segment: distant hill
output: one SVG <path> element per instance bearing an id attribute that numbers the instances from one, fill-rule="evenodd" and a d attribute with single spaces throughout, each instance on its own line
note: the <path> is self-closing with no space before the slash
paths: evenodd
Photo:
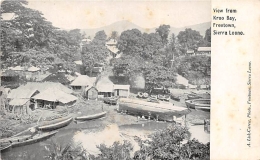
<path id="1" fill-rule="evenodd" d="M 125 21 L 120 21 L 110 24 L 110 25 L 99 28 L 89 29 L 81 29 L 82 34 L 84 31 L 86 35 L 91 37 L 92 40 L 95 35 L 95 33 L 99 31 L 104 30 L 109 37 L 112 32 L 113 31 L 117 31 L 119 34 L 120 35 L 123 31 L 133 29 L 135 28 L 141 31 L 142 32 L 150 33 L 155 31 L 156 28 L 143 28 L 131 22 L 124 20 Z M 204 23 L 198 24 L 184 27 L 180 28 L 171 27 L 170 35 L 172 33 L 174 33 L 176 36 L 180 31 L 184 31 L 186 27 L 187 28 L 191 28 L 191 29 L 199 31 L 202 36 L 206 35 L 205 34 L 206 29 L 210 28 L 211 24 L 211 22 L 206 22 Z"/>

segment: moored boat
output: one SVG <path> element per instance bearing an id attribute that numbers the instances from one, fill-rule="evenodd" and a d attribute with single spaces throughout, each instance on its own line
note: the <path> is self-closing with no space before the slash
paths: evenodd
<path id="1" fill-rule="evenodd" d="M 137 97 L 139 98 L 143 98 L 143 93 L 142 92 L 138 92 Z"/>
<path id="2" fill-rule="evenodd" d="M 132 99 L 122 98 L 119 102 L 119 106 L 118 110 L 121 111 L 126 112 L 126 113 L 140 116 L 149 117 L 153 119 L 165 121 L 173 121 L 175 116 L 177 118 L 178 118 L 190 113 L 190 110 L 186 108 L 175 106 L 169 103 L 168 104 L 164 103 L 153 103 L 140 100 L 136 99 Z"/>
<path id="3" fill-rule="evenodd" d="M 2 149 L 1 147 L 1 150 L 3 150 L 7 149 L 11 147 L 15 147 L 22 146 L 38 142 L 45 139 L 50 137 L 57 133 L 59 131 L 53 131 L 49 132 L 44 132 L 36 134 L 32 136 L 33 135 L 27 135 L 15 137 L 12 137 L 1 140 L 5 142 L 1 143 L 2 145 L 3 143 L 7 146 Z"/>
<path id="4" fill-rule="evenodd" d="M 145 98 L 145 99 L 149 97 L 149 94 L 145 92 L 144 94 L 143 92 L 143 98 Z"/>
<path id="5" fill-rule="evenodd" d="M 65 117 L 63 118 L 59 118 L 59 119 L 48 122 L 44 122 L 39 125 L 38 125 L 37 129 L 40 130 L 52 130 L 64 127 L 71 123 L 71 121 L 74 119 L 71 117 Z"/>
<path id="6" fill-rule="evenodd" d="M 118 98 L 114 97 L 109 97 L 104 99 L 104 103 L 116 105 L 117 103 Z"/>
<path id="7" fill-rule="evenodd" d="M 206 112 L 210 112 L 210 104 L 195 104 L 195 109 L 198 110 L 205 111 Z"/>
<path id="8" fill-rule="evenodd" d="M 0 144 L 0 150 L 1 152 L 10 148 L 12 145 L 8 143 L 9 144 Z"/>
<path id="9" fill-rule="evenodd" d="M 169 95 L 165 95 L 164 97 L 164 101 L 168 101 L 169 103 L 170 100 L 170 96 Z"/>
<path id="10" fill-rule="evenodd" d="M 22 141 L 12 143 L 12 147 L 15 147 L 22 146 L 38 142 L 48 138 L 56 134 L 58 131 L 53 131 L 49 132 L 45 132 L 39 133 L 33 136 L 32 137 Z"/>
<path id="11" fill-rule="evenodd" d="M 163 101 L 165 98 L 165 96 L 164 95 L 160 95 L 159 93 L 158 98 L 158 99 Z"/>
<path id="12" fill-rule="evenodd" d="M 185 101 L 185 103 L 188 109 L 189 108 L 195 109 L 195 105 L 201 105 L 205 104 L 210 106 L 210 99 L 192 99 L 194 100 L 189 100 Z"/>
<path id="13" fill-rule="evenodd" d="M 102 112 L 100 113 L 86 116 L 80 116 L 75 118 L 75 120 L 82 120 L 80 121 L 91 120 L 101 118 L 105 116 L 107 112 Z"/>
<path id="14" fill-rule="evenodd" d="M 180 100 L 180 98 L 179 97 L 172 94 L 170 95 L 172 96 L 170 96 L 172 100 L 174 100 L 179 102 Z"/>

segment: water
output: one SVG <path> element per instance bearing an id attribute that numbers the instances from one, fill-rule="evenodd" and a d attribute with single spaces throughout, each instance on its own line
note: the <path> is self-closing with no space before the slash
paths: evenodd
<path id="1" fill-rule="evenodd" d="M 129 140 L 134 146 L 134 150 L 138 150 L 140 148 L 134 140 L 134 136 L 138 136 L 142 138 L 146 138 L 147 136 L 155 131 L 164 129 L 172 123 L 159 122 L 151 121 L 144 121 L 139 124 L 135 124 L 118 126 L 115 124 L 113 124 L 101 127 L 103 123 L 101 122 L 104 120 L 96 120 L 77 124 L 73 122 L 68 126 L 59 130 L 59 132 L 53 137 L 43 141 L 29 145 L 21 147 L 12 148 L 2 153 L 1 156 L 2 160 L 42 160 L 46 159 L 45 156 L 49 154 L 46 149 L 51 143 L 56 142 L 64 146 L 68 143 L 72 145 L 80 144 L 90 153 L 94 155 L 100 153 L 96 146 L 102 143 L 104 143 L 109 146 L 113 144 L 114 141 L 118 141 Z M 209 142 L 209 134 L 208 129 L 201 125 L 194 126 L 189 126 L 189 130 L 191 134 L 189 138 L 196 138 L 201 142 L 205 143 Z"/>

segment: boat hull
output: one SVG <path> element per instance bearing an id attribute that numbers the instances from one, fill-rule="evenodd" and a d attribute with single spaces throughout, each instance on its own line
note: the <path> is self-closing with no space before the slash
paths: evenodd
<path id="1" fill-rule="evenodd" d="M 174 117 L 178 118 L 190 113 L 190 110 L 186 109 L 186 108 L 174 106 L 171 104 L 165 104 L 148 102 L 140 100 L 128 99 L 124 98 L 126 99 L 120 99 L 118 111 L 119 109 L 119 112 L 125 112 L 128 114 L 134 115 L 147 117 L 147 118 L 165 121 L 173 121 Z"/>
<path id="2" fill-rule="evenodd" d="M 31 144 L 41 141 L 50 137 L 56 134 L 58 131 L 51 131 L 53 132 L 41 133 L 43 134 L 38 134 L 27 140 L 22 141 L 20 142 L 16 142 L 12 144 L 12 147 L 17 147 Z"/>
<path id="3" fill-rule="evenodd" d="M 47 122 L 43 123 L 36 128 L 39 130 L 52 130 L 64 127 L 71 123 L 73 119 L 74 118 L 70 117 L 68 118 L 58 119 L 58 120 L 51 122 Z"/>
<path id="4" fill-rule="evenodd" d="M 203 105 L 201 106 L 206 105 L 208 107 L 209 106 L 210 108 L 210 99 L 192 99 L 194 100 L 189 100 L 185 101 L 185 103 L 188 109 L 189 108 L 196 109 L 195 106 L 198 105 L 196 106 Z"/>
<path id="5" fill-rule="evenodd" d="M 0 147 L 0 151 L 2 152 L 12 147 L 12 145 L 10 144 L 5 145 Z"/>
<path id="6" fill-rule="evenodd" d="M 107 112 L 103 112 L 98 114 L 86 116 L 75 117 L 77 118 L 74 119 L 78 120 L 83 121 L 96 119 L 101 118 L 105 116 Z"/>
<path id="7" fill-rule="evenodd" d="M 210 105 L 206 104 L 195 104 L 195 109 L 198 110 L 205 111 L 206 112 L 210 112 Z"/>

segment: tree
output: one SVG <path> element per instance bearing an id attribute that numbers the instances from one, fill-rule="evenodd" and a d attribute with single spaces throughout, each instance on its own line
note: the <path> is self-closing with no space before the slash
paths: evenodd
<path id="1" fill-rule="evenodd" d="M 156 27 L 156 31 L 160 36 L 163 44 L 166 45 L 168 42 L 168 35 L 170 31 L 170 25 L 164 25 L 166 24 L 162 25 L 160 25 L 157 29 Z"/>
<path id="2" fill-rule="evenodd" d="M 187 28 L 187 29 L 184 30 L 186 31 L 180 31 L 177 37 L 178 39 L 178 41 L 181 46 L 181 48 L 182 54 L 186 54 L 187 50 L 191 49 L 196 51 L 198 47 L 202 45 L 203 43 L 203 38 L 198 31 L 190 29 L 191 28 Z"/>
<path id="3" fill-rule="evenodd" d="M 136 55 L 141 55 L 143 51 L 144 40 L 141 32 L 137 29 L 131 29 L 133 30 L 129 30 L 122 32 L 119 38 L 117 45 L 118 49 L 125 54 Z"/>
<path id="4" fill-rule="evenodd" d="M 118 40 L 119 36 L 118 38 L 118 32 L 116 31 L 112 31 L 110 38 L 111 39 Z"/>
<path id="5" fill-rule="evenodd" d="M 24 0 L 20 0 L 16 1 L 3 1 L 1 5 L 1 49 L 3 53 L 1 57 L 2 62 L 2 67 L 4 68 L 15 65 L 29 66 L 34 65 L 41 67 L 56 65 L 56 63 L 63 62 L 68 69 L 72 69 L 75 67 L 72 65 L 75 55 L 75 53 L 79 52 L 79 45 L 81 38 L 80 30 L 76 29 L 68 32 L 60 30 L 52 25 L 52 23 L 46 20 L 41 12 L 25 7 L 29 3 Z M 3 20 L 2 16 L 6 13 L 14 13 L 13 19 L 8 20 Z M 13 59 L 16 57 L 18 59 Z"/>
<path id="6" fill-rule="evenodd" d="M 192 140 L 187 141 L 189 142 L 183 144 L 183 140 L 188 137 L 187 136 L 188 131 L 187 128 L 182 127 L 178 125 L 173 125 L 175 126 L 170 126 L 166 129 L 157 132 L 150 137 L 150 140 L 145 140 L 138 139 L 140 148 L 140 150 L 136 152 L 135 153 L 134 159 L 137 160 L 144 160 L 148 159 L 161 160 L 183 160 L 194 159 L 194 158 L 203 160 L 209 159 L 209 154 L 210 148 L 209 143 L 205 145 L 201 143 L 194 139 Z"/>
<path id="7" fill-rule="evenodd" d="M 103 29 L 102 31 L 100 31 L 96 33 L 94 38 L 92 42 L 97 45 L 105 45 L 106 44 L 107 36 L 105 32 L 104 31 Z"/>
<path id="8" fill-rule="evenodd" d="M 96 33 L 94 38 L 92 42 L 89 44 L 87 44 L 83 47 L 82 52 L 82 59 L 84 67 L 92 73 L 93 70 L 96 65 L 102 63 L 106 63 L 106 58 L 108 57 L 109 53 L 109 51 L 105 45 L 106 41 L 106 37 L 107 37 L 104 31 L 100 31 Z"/>

